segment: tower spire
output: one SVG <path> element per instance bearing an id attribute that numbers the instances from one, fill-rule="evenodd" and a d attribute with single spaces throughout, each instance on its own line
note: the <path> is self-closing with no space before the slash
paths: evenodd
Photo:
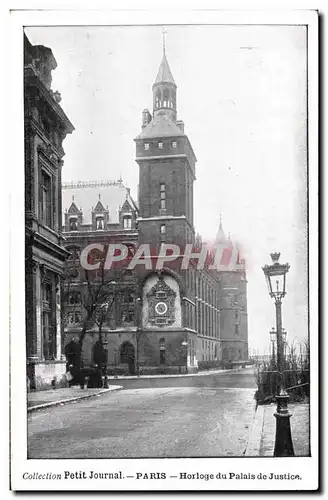
<path id="1" fill-rule="evenodd" d="M 222 213 L 220 213 L 220 217 L 219 228 L 217 232 L 215 242 L 216 244 L 221 243 L 227 242 L 227 239 L 223 228 L 222 219 Z"/>
<path id="2" fill-rule="evenodd" d="M 177 111 L 176 104 L 176 93 L 177 89 L 166 55 L 166 37 L 167 31 L 163 26 L 162 31 L 163 54 L 161 63 L 154 83 L 152 87 L 153 93 L 153 116 L 155 119 L 158 114 L 165 115 L 174 122 L 176 122 Z"/>
<path id="3" fill-rule="evenodd" d="M 163 27 L 162 31 L 163 41 L 163 56 L 165 56 L 166 52 L 165 48 L 166 49 L 165 43 L 166 41 L 165 36 L 167 33 L 166 29 Z"/>

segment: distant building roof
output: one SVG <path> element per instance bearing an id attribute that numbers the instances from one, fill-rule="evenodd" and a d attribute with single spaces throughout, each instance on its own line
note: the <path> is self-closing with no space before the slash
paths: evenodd
<path id="1" fill-rule="evenodd" d="M 100 200 L 102 205 L 109 213 L 109 223 L 119 223 L 119 210 L 127 199 L 133 208 L 137 208 L 135 203 L 130 194 L 130 190 L 124 186 L 122 180 L 117 181 L 92 181 L 64 182 L 62 185 L 62 199 L 63 221 L 65 212 L 69 210 L 73 202 L 78 209 L 82 211 L 82 216 L 83 224 L 92 224 L 92 212 L 99 203 Z"/>
<path id="2" fill-rule="evenodd" d="M 215 242 L 216 244 L 220 243 L 224 243 L 228 241 L 228 240 L 223 229 L 222 221 L 222 217 L 220 214 L 220 221 L 219 228 L 216 235 Z"/>
<path id="3" fill-rule="evenodd" d="M 136 139 L 154 138 L 167 137 L 172 137 L 185 136 L 184 132 L 170 119 L 164 111 L 159 111 L 152 120 L 142 131 L 137 137 Z"/>

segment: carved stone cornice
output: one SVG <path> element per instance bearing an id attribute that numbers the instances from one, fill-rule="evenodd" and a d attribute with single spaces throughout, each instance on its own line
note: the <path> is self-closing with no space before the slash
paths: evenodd
<path id="1" fill-rule="evenodd" d="M 34 74 L 25 74 L 24 83 L 25 87 L 31 87 L 35 88 L 38 93 L 38 97 L 43 99 L 46 104 L 51 108 L 60 124 L 62 125 L 64 134 L 65 135 L 68 133 L 73 133 L 74 127 L 57 101 L 54 97 L 52 92 L 49 91 L 38 77 Z"/>
<path id="2" fill-rule="evenodd" d="M 42 140 L 45 144 L 50 145 L 54 152 L 60 160 L 65 154 L 64 150 L 61 146 L 59 147 L 52 143 L 49 139 L 40 123 L 31 116 L 25 116 L 25 134 L 31 138 L 33 133 L 37 133 Z"/>

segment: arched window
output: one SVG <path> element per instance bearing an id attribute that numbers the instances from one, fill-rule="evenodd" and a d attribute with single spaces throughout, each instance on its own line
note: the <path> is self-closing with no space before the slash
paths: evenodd
<path id="1" fill-rule="evenodd" d="M 76 367 L 79 366 L 80 358 L 80 347 L 79 343 L 74 340 L 72 340 L 65 346 L 65 350 L 64 350 L 67 362 L 68 365 L 72 365 Z"/>
<path id="2" fill-rule="evenodd" d="M 80 324 L 82 320 L 81 314 L 78 312 L 70 312 L 67 317 L 68 323 L 69 324 Z"/>
<path id="3" fill-rule="evenodd" d="M 168 90 L 164 90 L 163 97 L 163 107 L 169 107 L 170 103 L 170 97 L 169 92 Z"/>
<path id="4" fill-rule="evenodd" d="M 159 89 L 158 89 L 156 93 L 155 100 L 155 108 L 159 108 L 161 105 L 161 93 Z"/>

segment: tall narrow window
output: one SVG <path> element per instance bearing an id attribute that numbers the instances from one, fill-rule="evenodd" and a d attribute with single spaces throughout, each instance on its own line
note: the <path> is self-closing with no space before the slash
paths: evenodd
<path id="1" fill-rule="evenodd" d="M 43 223 L 49 227 L 51 227 L 51 178 L 46 172 L 42 170 L 41 175 L 41 183 L 40 188 L 41 186 L 40 197 L 40 217 Z"/>
<path id="2" fill-rule="evenodd" d="M 166 351 L 165 346 L 165 340 L 166 339 L 162 338 L 160 340 L 160 364 L 165 364 L 165 355 Z"/>
<path id="3" fill-rule="evenodd" d="M 166 209 L 166 185 L 164 184 L 160 184 L 160 209 Z"/>
<path id="4" fill-rule="evenodd" d="M 104 230 L 104 220 L 103 216 L 100 216 L 96 217 L 96 230 Z"/>
<path id="5" fill-rule="evenodd" d="M 239 313 L 238 309 L 236 309 L 235 314 L 235 335 L 239 335 L 239 324 L 240 326 L 239 317 Z"/>
<path id="6" fill-rule="evenodd" d="M 165 89 L 163 96 L 163 107 L 169 107 L 169 92 L 166 90 Z"/>
<path id="7" fill-rule="evenodd" d="M 71 217 L 69 220 L 69 231 L 77 231 L 78 227 L 77 229 L 77 218 L 75 217 Z"/>
<path id="8" fill-rule="evenodd" d="M 163 149 L 163 142 L 158 142 L 158 147 L 159 149 Z"/>
<path id="9" fill-rule="evenodd" d="M 161 224 L 160 227 L 160 241 L 163 242 L 166 240 L 166 226 L 165 224 Z"/>
<path id="10" fill-rule="evenodd" d="M 155 107 L 158 108 L 161 106 L 161 92 L 158 88 L 155 99 Z"/>

